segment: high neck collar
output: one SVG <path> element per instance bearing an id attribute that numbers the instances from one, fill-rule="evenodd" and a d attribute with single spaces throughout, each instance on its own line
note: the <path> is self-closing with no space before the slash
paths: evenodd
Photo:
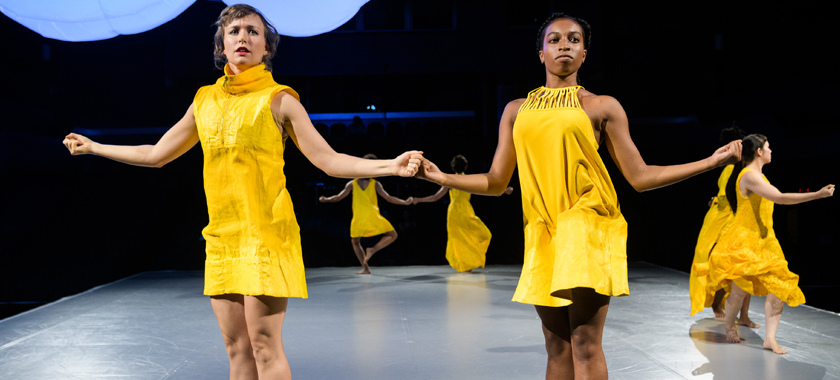
<path id="1" fill-rule="evenodd" d="M 225 75 L 217 80 L 216 85 L 221 87 L 222 90 L 231 94 L 236 94 L 257 91 L 267 87 L 275 83 L 271 73 L 265 69 L 265 65 L 261 63 L 238 74 L 234 74 L 227 64 L 224 68 Z"/>

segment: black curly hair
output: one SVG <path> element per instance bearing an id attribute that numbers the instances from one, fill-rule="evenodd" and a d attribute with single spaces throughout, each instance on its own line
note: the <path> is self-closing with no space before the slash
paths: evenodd
<path id="1" fill-rule="evenodd" d="M 589 49 L 591 42 L 591 28 L 587 21 L 580 18 L 574 17 L 561 12 L 557 12 L 548 17 L 544 23 L 540 27 L 536 42 L 537 53 L 538 52 L 543 50 L 543 42 L 546 30 L 550 24 L 559 19 L 568 19 L 577 23 L 582 27 L 584 36 L 583 35 L 584 49 Z"/>
<path id="2" fill-rule="evenodd" d="M 457 155 L 451 160 L 450 164 L 452 169 L 456 173 L 464 173 L 468 166 L 468 161 L 463 155 Z"/>
<path id="3" fill-rule="evenodd" d="M 733 123 L 732 127 L 726 128 L 722 130 L 720 134 L 719 141 L 724 144 L 727 144 L 733 141 L 745 138 L 746 133 Z"/>

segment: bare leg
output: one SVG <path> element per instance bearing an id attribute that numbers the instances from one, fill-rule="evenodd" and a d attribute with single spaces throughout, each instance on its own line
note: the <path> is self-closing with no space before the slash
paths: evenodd
<path id="1" fill-rule="evenodd" d="M 716 318 L 725 319 L 726 315 L 724 311 L 721 307 L 722 301 L 725 294 L 725 289 L 719 289 L 715 294 L 714 300 L 712 304 L 712 309 Z"/>
<path id="2" fill-rule="evenodd" d="M 230 363 L 230 380 L 253 380 L 259 378 L 248 331 L 245 315 L 244 296 L 237 294 L 211 296 L 211 304 L 218 321 Z"/>
<path id="3" fill-rule="evenodd" d="M 587 288 L 577 288 L 572 290 L 573 304 L 563 308 L 554 308 L 538 306 L 537 309 L 545 329 L 562 339 L 565 332 L 561 325 L 564 321 L 564 308 L 569 325 L 568 329 L 572 360 L 572 368 L 567 367 L 569 362 L 558 359 L 553 367 L 549 362 L 546 378 L 551 380 L 558 379 L 608 379 L 607 368 L 602 346 L 603 329 L 610 301 L 610 297 L 598 294 L 594 290 Z M 547 351 L 549 348 L 549 341 L 547 336 Z M 549 353 L 550 362 L 552 357 Z"/>
<path id="4" fill-rule="evenodd" d="M 726 309 L 730 311 L 726 317 L 726 337 L 729 342 L 738 343 L 743 342 L 738 333 L 737 326 L 735 322 L 736 316 L 736 311 L 740 309 L 747 293 L 736 285 L 734 282 L 731 282 L 731 293 L 726 301 Z"/>
<path id="5" fill-rule="evenodd" d="M 366 266 L 372 256 L 377 252 L 391 244 L 396 240 L 398 236 L 395 230 L 388 231 L 384 235 L 376 245 L 372 247 L 366 248 L 365 252 L 364 262 Z"/>
<path id="6" fill-rule="evenodd" d="M 355 274 L 371 274 L 369 267 L 366 262 L 365 258 L 365 254 L 364 250 L 361 245 L 361 238 L 351 238 L 351 243 L 358 260 L 362 266 L 362 269 Z"/>
<path id="7" fill-rule="evenodd" d="M 542 322 L 542 329 L 544 334 L 546 350 L 548 355 L 548 361 L 546 371 L 546 380 L 573 380 L 575 377 L 571 341 L 571 333 L 568 312 L 568 307 L 558 307 L 536 306 L 537 312 Z"/>
<path id="8" fill-rule="evenodd" d="M 765 305 L 766 325 L 767 330 L 763 347 L 772 351 L 777 354 L 786 354 L 789 352 L 779 346 L 776 340 L 776 333 L 784 306 L 784 302 L 776 296 L 772 294 L 767 294 Z"/>
<path id="9" fill-rule="evenodd" d="M 747 294 L 744 299 L 740 312 L 738 321 L 738 325 L 746 326 L 752 328 L 760 328 L 760 326 L 752 321 L 749 317 L 749 307 L 751 298 L 751 294 Z"/>
<path id="10" fill-rule="evenodd" d="M 282 297 L 258 296 L 245 296 L 245 316 L 257 371 L 261 380 L 291 380 L 290 368 L 283 348 L 282 335 L 282 328 L 288 302 L 288 298 Z"/>

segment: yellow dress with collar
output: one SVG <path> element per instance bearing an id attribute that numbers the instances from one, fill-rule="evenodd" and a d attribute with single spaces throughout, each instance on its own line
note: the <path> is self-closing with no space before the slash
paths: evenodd
<path id="1" fill-rule="evenodd" d="M 299 99 L 298 94 L 289 87 L 277 84 L 262 63 L 235 76 L 226 65 L 224 75 L 215 84 L 200 88 L 194 99 L 194 114 L 204 157 L 204 182 L 210 223 L 202 230 L 206 243 L 205 282 L 204 295 L 232 294 L 261 295 L 280 297 L 307 297 L 299 230 L 290 196 L 285 186 L 284 161 L 285 139 L 271 114 L 271 101 L 278 92 L 285 91 Z"/>
<path id="2" fill-rule="evenodd" d="M 573 302 L 571 288 L 592 288 L 599 294 L 610 296 L 624 296 L 629 294 L 626 258 L 627 223 L 620 211 L 618 199 L 609 175 L 599 154 L 590 119 L 581 107 L 577 94 L 582 87 L 576 86 L 556 89 L 542 87 L 532 91 L 520 108 L 513 127 L 513 138 L 516 151 L 522 197 L 524 218 L 527 222 L 525 229 L 525 255 L 523 268 L 513 301 L 546 306 L 568 306 Z"/>

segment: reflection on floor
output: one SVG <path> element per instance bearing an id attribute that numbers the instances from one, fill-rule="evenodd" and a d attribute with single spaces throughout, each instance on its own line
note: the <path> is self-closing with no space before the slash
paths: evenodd
<path id="1" fill-rule="evenodd" d="M 355 276 L 356 267 L 307 269 L 310 299 L 291 299 L 283 332 L 285 345 L 295 379 L 543 379 L 546 361 L 540 325 L 532 306 L 510 302 L 519 274 L 519 267 L 494 266 L 469 274 L 460 274 L 448 267 L 411 267 L 373 268 L 373 276 Z M 208 298 L 202 295 L 202 272 L 152 272 L 131 277 L 5 320 L 0 321 L 0 379 L 227 379 L 228 361 Z M 710 310 L 689 318 L 688 275 L 642 263 L 630 264 L 631 296 L 613 299 L 604 335 L 604 347 L 611 379 L 840 379 L 840 316 L 805 306 L 785 309 L 778 335 L 779 343 L 791 352 L 783 357 L 762 349 L 763 329 L 741 328 L 742 344 L 726 344 L 722 320 L 715 320 Z M 753 297 L 751 316 L 763 326 L 763 298 Z"/>

